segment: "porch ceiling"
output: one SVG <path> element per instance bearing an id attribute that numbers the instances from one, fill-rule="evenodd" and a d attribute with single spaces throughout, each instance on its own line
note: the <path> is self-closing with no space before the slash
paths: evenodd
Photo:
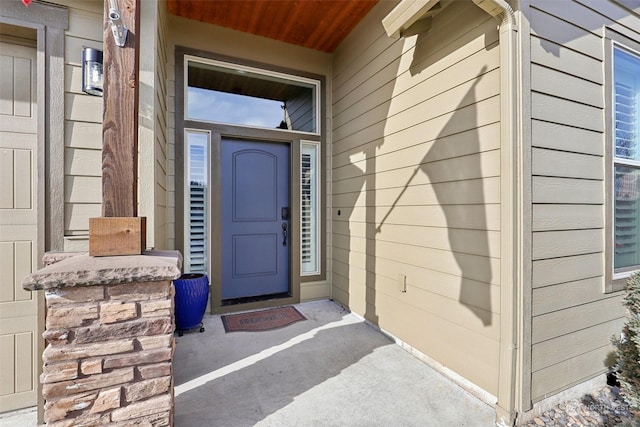
<path id="1" fill-rule="evenodd" d="M 325 52 L 332 52 L 374 6 L 380 0 L 176 0 L 167 0 L 168 10 L 172 14 L 221 26 Z"/>

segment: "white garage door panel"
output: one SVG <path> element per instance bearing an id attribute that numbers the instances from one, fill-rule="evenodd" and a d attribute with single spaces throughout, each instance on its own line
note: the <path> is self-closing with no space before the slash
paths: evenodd
<path id="1" fill-rule="evenodd" d="M 0 43 L 0 413 L 37 404 L 37 375 L 39 362 L 38 345 L 41 339 L 38 327 L 38 306 L 36 294 L 22 289 L 22 280 L 36 269 L 38 256 L 37 185 L 38 145 L 35 94 L 36 52 L 34 48 Z"/>
<path id="2" fill-rule="evenodd" d="M 37 224 L 36 197 L 36 160 L 37 134 L 23 134 L 2 132 L 0 147 L 0 224 L 4 225 L 15 224 Z"/>
<path id="3" fill-rule="evenodd" d="M 2 43 L 0 47 L 0 127 L 5 131 L 27 133 L 32 132 L 36 127 L 36 88 L 35 83 L 36 51 L 32 48 Z"/>

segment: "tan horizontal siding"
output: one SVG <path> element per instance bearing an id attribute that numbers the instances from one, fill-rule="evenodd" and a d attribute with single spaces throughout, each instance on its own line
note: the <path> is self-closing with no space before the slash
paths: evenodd
<path id="1" fill-rule="evenodd" d="M 376 256 L 382 258 L 459 277 L 489 284 L 499 284 L 499 277 L 491 273 L 499 270 L 499 259 L 460 252 L 451 252 L 451 250 L 441 250 L 419 247 L 410 247 L 404 244 L 376 241 Z M 350 264 L 364 269 L 368 265 L 367 252 L 357 252 L 353 248 L 345 249 L 348 256 L 357 258 L 350 258 Z M 460 271 L 463 266 L 465 271 Z"/>
<path id="2" fill-rule="evenodd" d="M 323 283 L 301 283 L 300 292 L 300 297 L 301 301 L 308 301 L 320 299 L 326 299 L 329 294 L 330 296 L 330 285 L 325 282 Z"/>
<path id="3" fill-rule="evenodd" d="M 607 369 L 604 362 L 612 350 L 611 345 L 609 344 L 568 359 L 533 373 L 532 378 L 532 389 L 533 401 L 536 402 L 580 383 L 588 380 L 599 374 L 603 374 Z"/>
<path id="4" fill-rule="evenodd" d="M 601 37 L 572 23 L 573 19 L 567 21 L 558 18 L 544 11 L 533 7 L 530 13 L 530 20 L 535 23 L 532 27 L 532 34 L 541 39 L 544 39 L 593 58 L 599 60 L 603 60 L 603 50 L 599 48 Z"/>
<path id="5" fill-rule="evenodd" d="M 569 358 L 577 357 L 586 352 L 602 347 L 606 346 L 611 342 L 611 337 L 619 335 L 621 329 L 624 322 L 620 319 L 614 319 L 599 324 L 564 335 L 541 342 L 533 346 L 533 364 L 532 368 L 534 372 L 563 361 Z"/>
<path id="6" fill-rule="evenodd" d="M 575 76 L 535 64 L 531 65 L 531 84 L 540 92 L 553 95 L 557 97 L 570 100 L 599 108 L 604 108 L 604 100 L 602 96 L 602 85 L 585 80 Z"/>
<path id="7" fill-rule="evenodd" d="M 389 66 L 384 75 L 389 81 L 382 85 L 376 85 L 374 81 L 366 80 L 366 89 L 356 88 L 360 90 L 366 90 L 366 95 L 359 99 L 355 96 L 348 95 L 340 104 L 336 106 L 334 120 L 334 129 L 338 129 L 358 117 L 375 108 L 379 109 L 384 106 L 389 106 L 389 115 L 418 104 L 423 104 L 427 101 L 444 93 L 452 87 L 476 79 L 479 70 L 488 63 L 497 62 L 494 57 L 498 54 L 497 49 L 488 49 L 484 46 L 470 57 L 467 61 L 454 63 L 449 67 L 428 78 L 424 77 L 419 78 L 412 77 L 410 70 L 403 71 L 395 81 L 392 77 L 393 67 Z M 393 104 L 389 99 L 381 104 L 377 104 L 380 100 L 379 92 L 385 92 L 390 86 L 399 95 L 394 98 Z M 421 97 L 411 96 L 415 91 L 420 91 Z"/>
<path id="8" fill-rule="evenodd" d="M 93 204 L 65 203 L 65 233 L 68 235 L 88 235 L 88 229 L 89 223 L 88 218 L 101 216 L 101 204 L 97 203 Z"/>
<path id="9" fill-rule="evenodd" d="M 591 180 L 567 178 L 547 177 L 534 176 L 532 186 L 532 195 L 534 203 L 582 204 L 604 204 L 604 186 L 602 180 Z"/>
<path id="10" fill-rule="evenodd" d="M 376 170 L 383 171 L 386 163 L 392 168 L 397 164 L 410 163 L 422 159 L 429 153 L 428 159 L 432 161 L 441 160 L 498 149 L 500 145 L 500 129 L 499 122 L 492 121 L 488 124 L 476 127 L 467 124 L 468 128 L 455 129 L 459 131 L 446 136 L 433 134 L 433 131 L 427 132 L 428 126 L 420 126 L 418 130 L 409 130 L 385 137 L 388 142 L 383 145 L 376 144 L 376 158 L 384 162 L 382 166 L 376 164 Z M 335 169 L 357 163 L 361 164 L 367 159 L 363 147 L 359 146 L 333 155 L 332 162 Z M 441 142 L 437 150 L 432 150 L 436 138 Z M 433 120 L 431 124 L 438 124 L 442 120 Z M 425 139 L 425 133 L 432 139 Z"/>
<path id="11" fill-rule="evenodd" d="M 477 307 L 477 310 L 484 311 L 492 318 L 491 326 L 487 327 L 477 320 L 473 313 L 459 303 L 457 297 L 453 299 L 424 290 L 420 282 L 414 283 L 407 282 L 407 287 L 411 289 L 412 296 L 396 295 L 398 286 L 397 277 L 388 277 L 359 269 L 351 269 L 343 263 L 336 266 L 337 284 L 345 289 L 349 289 L 348 282 L 365 276 L 368 283 L 375 283 L 375 287 L 369 287 L 367 291 L 376 295 L 376 299 L 395 299 L 416 309 L 425 311 L 433 315 L 443 318 L 459 327 L 497 341 L 499 337 L 499 314 L 491 313 L 484 307 Z M 359 294 L 358 291 L 349 294 L 353 301 L 360 301 L 364 303 L 364 294 Z M 348 277 L 342 274 L 349 274 Z"/>
<path id="12" fill-rule="evenodd" d="M 533 146 L 595 155 L 604 155 L 604 137 L 602 132 L 570 127 L 558 123 L 546 122 L 534 119 L 531 123 L 532 142 Z"/>
<path id="13" fill-rule="evenodd" d="M 72 148 L 67 148 L 65 151 L 65 174 L 68 176 L 101 176 L 101 167 L 102 155 L 101 150 L 95 150 Z"/>
<path id="14" fill-rule="evenodd" d="M 447 137 L 457 141 L 460 147 L 468 146 L 465 151 L 470 154 L 482 152 L 485 148 L 496 144 L 495 134 L 481 131 L 485 127 L 499 122 L 499 97 L 495 96 L 489 99 L 434 118 L 418 125 L 404 129 L 392 135 L 384 135 L 384 123 L 374 125 L 342 141 L 334 141 L 335 148 L 334 155 L 348 151 L 355 157 L 370 158 L 366 155 L 367 151 L 375 149 L 376 153 L 429 142 L 438 143 L 436 148 L 427 146 L 423 148 L 424 152 L 430 154 L 423 161 L 432 161 L 454 157 L 459 148 L 453 148 L 454 142 L 448 143 Z M 465 135 L 454 136 L 467 131 Z"/>
<path id="15" fill-rule="evenodd" d="M 412 343 L 415 348 L 423 353 L 428 354 L 436 360 L 443 360 L 446 367 L 455 371 L 466 378 L 471 378 L 477 385 L 486 390 L 494 390 L 497 385 L 498 372 L 497 365 L 494 361 L 498 356 L 499 342 L 454 323 L 455 318 L 455 314 L 449 313 L 444 317 L 432 314 L 421 308 L 417 308 L 409 304 L 410 294 L 396 298 L 376 298 L 376 311 L 371 313 L 379 318 L 387 319 L 387 328 L 399 331 L 399 338 L 408 343 Z M 419 324 L 420 328 L 407 328 L 406 324 Z M 499 323 L 499 318 L 494 317 L 490 320 L 492 325 Z M 466 351 L 460 352 L 460 343 L 465 343 Z M 469 349 L 473 349 L 473 357 L 469 357 Z"/>
<path id="16" fill-rule="evenodd" d="M 534 92 L 532 94 L 532 117 L 536 119 L 552 122 L 574 127 L 602 132 L 604 131 L 604 127 L 602 109 L 545 94 Z"/>
<path id="17" fill-rule="evenodd" d="M 432 148 L 422 159 L 413 159 L 407 163 L 409 167 L 392 169 L 392 163 L 386 164 L 387 159 L 381 158 L 382 168 L 379 172 L 376 166 L 374 170 L 369 161 L 358 162 L 342 168 L 335 169 L 333 173 L 336 194 L 360 190 L 368 183 L 367 190 L 375 190 L 387 188 L 405 187 L 411 185 L 434 184 L 478 179 L 499 176 L 500 166 L 500 154 L 499 150 L 480 152 L 463 156 L 441 160 L 431 160 L 437 155 L 431 153 L 439 151 L 440 146 Z M 462 194 L 458 197 L 466 198 L 466 194 Z M 422 163 L 412 164 L 417 161 Z"/>
<path id="18" fill-rule="evenodd" d="M 588 81 L 599 84 L 603 84 L 603 76 L 599 68 L 601 61 L 594 58 L 564 47 L 547 40 L 531 36 L 531 62 L 569 74 L 573 75 Z"/>
<path id="19" fill-rule="evenodd" d="M 67 93 L 65 96 L 65 119 L 73 121 L 94 122 L 99 119 L 101 122 L 103 104 L 102 103 L 102 98 L 83 94 L 75 94 Z"/>
<path id="20" fill-rule="evenodd" d="M 537 34 L 531 38 L 532 63 L 532 144 L 535 148 L 532 153 L 533 193 L 533 220 L 532 255 L 533 259 L 532 332 L 532 398 L 536 401 L 578 382 L 592 377 L 605 369 L 601 356 L 609 347 L 609 338 L 620 325 L 620 298 L 603 295 L 604 253 L 604 208 L 604 172 L 603 168 L 604 138 L 603 105 L 602 38 L 589 30 L 570 23 L 580 22 L 581 8 L 576 3 L 562 7 L 552 4 L 549 11 L 532 9 L 532 32 Z M 536 2 L 535 8 L 545 9 L 547 3 Z M 569 21 L 554 18 L 552 14 L 561 15 L 562 19 L 573 16 Z M 596 17 L 586 12 L 587 21 Z M 566 7 L 573 9 L 569 16 Z"/>
<path id="21" fill-rule="evenodd" d="M 102 124 L 100 123 L 65 121 L 65 147 L 100 150 L 102 147 Z"/>
<path id="22" fill-rule="evenodd" d="M 576 204 L 572 205 L 568 204 L 537 204 L 533 206 L 532 217 L 532 228 L 534 232 L 539 231 L 566 230 L 595 229 L 602 229 L 604 225 L 603 209 L 601 205 L 596 204 L 592 205 Z"/>
<path id="23" fill-rule="evenodd" d="M 332 219 L 332 297 L 490 392 L 497 393 L 498 350 L 500 322 L 500 104 L 499 89 L 500 83 L 498 34 L 493 19 L 470 2 L 452 2 L 433 20 L 433 30 L 417 37 L 394 40 L 387 37 L 376 19 L 390 6 L 382 1 L 335 53 L 333 82 Z M 477 349 L 473 363 L 467 359 L 470 342 Z M 407 283 L 407 293 L 399 292 L 398 275 Z"/>
<path id="24" fill-rule="evenodd" d="M 617 28 L 623 28 L 632 31 L 636 37 L 640 34 L 640 20 L 636 14 L 631 13 L 619 3 L 611 2 L 601 2 L 598 0 L 575 0 L 585 8 L 590 8 L 605 17 L 600 20 L 612 21 L 611 26 L 615 24 Z"/>
<path id="25" fill-rule="evenodd" d="M 100 176 L 93 177 L 85 176 L 67 176 L 65 179 L 65 196 L 69 203 L 93 203 L 100 204 L 102 201 L 102 181 Z"/>
<path id="26" fill-rule="evenodd" d="M 571 178 L 578 178 L 600 180 L 604 179 L 603 160 L 601 156 L 586 155 L 561 151 L 534 148 L 532 152 L 532 172 L 534 175 L 547 176 L 553 176 Z"/>
<path id="27" fill-rule="evenodd" d="M 101 20 L 103 13 L 103 5 L 95 1 L 91 10 L 85 10 L 81 9 L 82 6 L 80 1 L 74 1 L 69 12 L 69 27 L 65 35 L 90 40 L 102 40 L 103 34 L 103 27 L 95 25 L 97 20 Z"/>
<path id="28" fill-rule="evenodd" d="M 537 316 L 534 318 L 532 330 L 532 340 L 534 344 L 540 342 L 564 335 L 570 334 L 588 327 L 619 318 L 619 307 L 622 301 L 619 296 L 609 296 L 598 301 L 592 302 Z"/>
<path id="29" fill-rule="evenodd" d="M 379 224 L 384 220 L 383 226 L 387 224 L 425 226 L 482 230 L 488 231 L 492 230 L 499 231 L 499 205 L 447 205 L 439 206 L 398 206 L 394 208 L 388 214 L 381 209 L 376 209 L 372 207 L 360 208 L 348 208 L 342 209 L 342 215 L 348 215 L 351 223 L 362 223 Z M 375 217 L 368 218 L 370 210 L 375 210 Z"/>
<path id="30" fill-rule="evenodd" d="M 451 135 L 471 129 L 498 122 L 499 118 L 499 98 L 496 93 L 492 97 L 478 100 L 472 103 L 464 103 L 460 109 L 442 111 L 439 115 L 431 114 L 426 118 L 412 116 L 405 119 L 409 122 L 402 128 L 401 116 L 393 119 L 393 128 L 388 129 L 386 121 L 373 122 L 370 126 L 363 126 L 358 129 L 350 129 L 340 139 L 340 133 L 334 136 L 334 142 L 337 146 L 334 154 L 358 147 L 362 147 L 368 143 L 374 143 L 378 145 L 392 144 L 397 140 L 405 140 L 424 142 Z M 457 120 L 450 121 L 454 113 Z"/>
<path id="31" fill-rule="evenodd" d="M 65 119 L 64 128 L 65 149 L 64 154 L 64 200 L 65 236 L 74 236 L 75 248 L 86 249 L 87 241 L 82 239 L 88 235 L 88 218 L 101 215 L 101 208 L 102 120 L 103 98 L 89 95 L 82 92 L 81 60 L 83 47 L 90 47 L 102 50 L 103 14 L 103 4 L 99 2 L 84 2 L 72 0 L 60 0 L 55 2 L 66 5 L 69 9 L 69 28 L 65 31 L 64 86 Z"/>
<path id="32" fill-rule="evenodd" d="M 82 38 L 73 36 L 65 36 L 65 64 L 80 67 L 82 58 L 82 51 L 83 47 L 89 47 L 100 50 L 103 50 L 103 44 L 101 39 Z M 96 23 L 101 25 L 100 22 L 103 19 L 101 18 L 96 19 Z"/>
<path id="33" fill-rule="evenodd" d="M 376 206 L 382 207 L 401 206 L 430 205 L 445 204 L 449 205 L 462 204 L 500 203 L 499 177 L 482 178 L 434 183 L 415 184 L 408 187 L 399 186 L 376 191 Z M 334 195 L 334 207 L 354 207 L 365 206 L 366 200 L 362 197 L 357 197 L 362 193 L 356 191 L 345 193 L 341 192 Z M 402 198 L 398 198 L 402 192 Z"/>
<path id="34" fill-rule="evenodd" d="M 539 287 L 533 289 L 532 297 L 533 301 L 533 316 L 544 314 L 597 301 L 602 299 L 603 281 L 601 276 L 594 277 L 547 286 Z"/>
<path id="35" fill-rule="evenodd" d="M 413 224 L 407 225 L 386 224 L 376 229 L 378 235 L 376 240 L 385 242 L 396 243 L 419 247 L 443 250 L 450 250 L 450 245 L 446 242 L 450 239 L 468 242 L 462 253 L 498 258 L 500 254 L 500 231 L 492 231 L 435 227 L 418 227 Z M 350 226 L 348 222 L 336 220 L 334 228 L 334 247 L 348 249 L 350 245 L 352 250 L 365 252 L 366 232 Z"/>
<path id="36" fill-rule="evenodd" d="M 533 250 L 532 255 L 534 260 L 552 258 L 565 257 L 584 254 L 603 252 L 603 247 L 602 230 L 598 229 L 582 229 L 578 230 L 551 231 L 534 233 L 532 242 Z"/>
<path id="37" fill-rule="evenodd" d="M 603 253 L 590 254 L 533 261 L 532 266 L 532 284 L 534 288 L 539 287 L 546 286 L 588 278 L 604 276 Z M 572 303 L 569 301 L 565 301 L 566 306 Z"/>
<path id="38" fill-rule="evenodd" d="M 556 1 L 534 0 L 529 8 L 531 61 L 532 210 L 531 262 L 532 266 L 532 400 L 537 401 L 597 375 L 605 370 L 603 361 L 610 348 L 609 338 L 619 332 L 624 312 L 619 294 L 605 294 L 605 247 L 605 170 L 605 129 L 609 119 L 603 111 L 609 93 L 605 93 L 605 72 L 611 64 L 604 54 L 604 26 L 614 28 L 618 32 L 638 39 L 640 19 L 612 2 L 594 0 Z"/>

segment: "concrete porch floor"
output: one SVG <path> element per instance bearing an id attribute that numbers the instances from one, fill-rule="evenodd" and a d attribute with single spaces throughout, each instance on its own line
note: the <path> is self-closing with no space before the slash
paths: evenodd
<path id="1" fill-rule="evenodd" d="M 494 410 L 395 344 L 384 335 L 332 301 L 316 301 L 295 306 L 308 319 L 275 331 L 225 333 L 220 316 L 208 315 L 204 319 L 206 331 L 189 333 L 177 338 L 174 364 L 175 386 L 175 427 L 308 426 L 411 426 L 432 427 L 472 426 L 487 427 L 496 425 Z M 27 427 L 36 425 L 35 407 L 11 413 L 0 414 L 0 427 Z"/>
<path id="2" fill-rule="evenodd" d="M 175 427 L 245 426 L 495 426 L 495 414 L 493 409 L 396 345 L 385 336 L 334 302 L 318 301 L 295 306 L 308 319 L 275 331 L 225 333 L 220 316 L 205 316 L 206 333 L 189 333 L 177 338 L 174 367 L 175 381 Z"/>

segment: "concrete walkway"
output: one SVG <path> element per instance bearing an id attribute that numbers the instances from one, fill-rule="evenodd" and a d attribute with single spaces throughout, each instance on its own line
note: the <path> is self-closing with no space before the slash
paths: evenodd
<path id="1" fill-rule="evenodd" d="M 357 317 L 331 301 L 319 301 L 296 306 L 309 319 L 274 331 L 225 333 L 219 316 L 205 316 L 205 333 L 190 333 L 177 338 L 174 368 L 175 378 L 175 427 L 297 426 L 478 426 L 487 427 L 495 425 L 494 410 L 449 381 L 443 376 L 412 356 Z"/>

